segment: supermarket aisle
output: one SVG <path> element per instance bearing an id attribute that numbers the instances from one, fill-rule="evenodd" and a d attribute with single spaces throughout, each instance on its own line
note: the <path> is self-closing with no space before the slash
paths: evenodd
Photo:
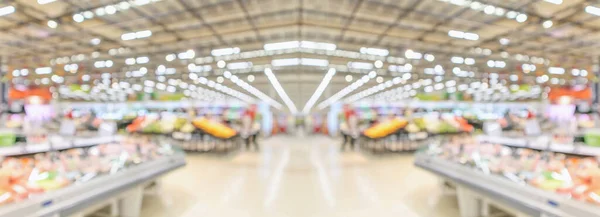
<path id="1" fill-rule="evenodd" d="M 325 217 L 338 216 L 342 217 L 363 216 L 444 217 L 458 216 L 456 201 L 448 197 L 437 198 L 438 191 L 435 178 L 431 175 L 412 166 L 413 157 L 409 155 L 378 157 L 366 156 L 355 152 L 339 153 L 339 141 L 322 136 L 298 137 L 278 136 L 262 141 L 262 153 L 242 153 L 228 157 L 218 157 L 206 155 L 188 155 L 188 166 L 169 175 L 164 180 L 164 196 L 160 199 L 156 197 L 145 198 L 142 216 L 147 217 L 244 216 L 302 217 L 306 216 Z"/>

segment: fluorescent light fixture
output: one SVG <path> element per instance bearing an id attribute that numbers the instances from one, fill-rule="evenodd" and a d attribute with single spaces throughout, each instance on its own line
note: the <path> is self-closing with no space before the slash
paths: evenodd
<path id="1" fill-rule="evenodd" d="M 321 110 L 329 106 L 338 101 L 345 96 L 349 94 L 358 88 L 362 86 L 368 82 L 371 78 L 367 75 L 364 75 L 364 76 L 346 87 L 332 96 L 325 100 L 320 103 L 317 107 Z"/>
<path id="2" fill-rule="evenodd" d="M 149 30 L 142 30 L 144 31 L 133 32 L 122 34 L 121 39 L 126 41 L 127 40 L 131 40 L 145 38 L 152 36 L 152 32 Z"/>
<path id="3" fill-rule="evenodd" d="M 295 105 L 289 97 L 275 76 L 270 68 L 266 68 L 264 72 L 267 77 L 278 94 L 282 99 L 292 114 L 294 114 L 298 113 L 297 109 Z"/>
<path id="4" fill-rule="evenodd" d="M 136 59 L 134 58 L 127 58 L 125 61 L 126 64 L 128 65 L 132 65 L 136 64 Z"/>
<path id="5" fill-rule="evenodd" d="M 468 65 L 473 65 L 475 64 L 475 60 L 472 58 L 465 58 L 464 61 L 465 64 Z"/>
<path id="6" fill-rule="evenodd" d="M 252 62 L 234 62 L 236 63 L 231 63 L 227 64 L 227 67 L 230 71 L 231 70 L 245 69 L 252 68 L 253 64 Z"/>
<path id="7" fill-rule="evenodd" d="M 385 49 L 375 48 L 362 47 L 361 49 L 360 47 L 360 53 L 373 55 L 382 56 L 388 56 L 389 54 L 389 50 Z"/>
<path id="8" fill-rule="evenodd" d="M 282 109 L 282 105 L 262 92 L 246 82 L 234 75 L 233 75 L 228 79 L 230 80 L 234 83 L 240 87 L 241 87 L 261 100 L 276 108 L 277 109 L 281 110 Z M 206 83 L 206 79 L 202 77 L 197 80 L 201 83 Z"/>
<path id="9" fill-rule="evenodd" d="M 565 69 L 564 68 L 556 67 L 549 67 L 548 72 L 551 74 L 563 74 L 565 73 Z"/>
<path id="10" fill-rule="evenodd" d="M 529 17 L 525 14 L 520 14 L 516 17 L 516 21 L 520 23 L 521 23 L 525 22 L 528 18 Z"/>
<path id="11" fill-rule="evenodd" d="M 55 0 L 37 0 L 37 3 L 42 5 L 50 3 L 57 1 Z"/>
<path id="12" fill-rule="evenodd" d="M 409 59 L 421 59 L 423 55 L 420 53 L 412 51 L 414 50 L 408 49 L 405 53 L 405 57 Z"/>
<path id="13" fill-rule="evenodd" d="M 455 56 L 451 58 L 451 62 L 457 64 L 463 64 L 464 62 L 464 58 L 462 57 Z"/>
<path id="14" fill-rule="evenodd" d="M 106 67 L 105 62 L 106 61 L 96 61 L 94 64 L 95 67 L 98 68 L 102 68 Z"/>
<path id="15" fill-rule="evenodd" d="M 8 6 L 0 8 L 0 16 L 4 16 L 14 13 L 16 10 L 14 6 Z"/>
<path id="16" fill-rule="evenodd" d="M 552 27 L 553 25 L 553 21 L 549 20 L 547 20 L 543 22 L 542 25 L 543 27 L 547 29 Z"/>
<path id="17" fill-rule="evenodd" d="M 40 67 L 42 68 L 37 68 L 35 69 L 35 73 L 39 75 L 48 74 L 52 73 L 52 68 L 50 67 Z"/>
<path id="18" fill-rule="evenodd" d="M 222 56 L 234 54 L 240 53 L 240 48 L 236 47 L 232 47 L 234 48 L 227 48 L 215 49 L 211 51 L 211 55 L 214 56 Z"/>
<path id="19" fill-rule="evenodd" d="M 371 70 L 374 67 L 372 63 L 364 62 L 348 62 L 347 66 L 350 68 L 357 69 Z"/>
<path id="20" fill-rule="evenodd" d="M 178 58 L 182 60 L 187 59 L 193 59 L 195 56 L 195 51 L 191 49 L 190 49 L 185 52 L 179 53 L 177 56 Z"/>
<path id="21" fill-rule="evenodd" d="M 57 22 L 53 20 L 49 20 L 47 23 L 48 27 L 53 28 L 53 29 L 58 27 L 58 23 Z"/>
<path id="22" fill-rule="evenodd" d="M 136 63 L 139 64 L 144 64 L 149 62 L 149 58 L 145 56 L 143 57 L 137 57 L 136 59 Z"/>
<path id="23" fill-rule="evenodd" d="M 290 49 L 295 48 L 299 48 L 300 46 L 300 42 L 298 41 L 289 41 L 287 42 L 271 43 L 263 45 L 264 50 L 270 51 L 275 50 Z"/>
<path id="24" fill-rule="evenodd" d="M 277 67 L 285 66 L 289 66 L 300 65 L 300 59 L 298 58 L 291 58 L 287 59 L 275 59 L 271 61 L 271 65 Z"/>
<path id="25" fill-rule="evenodd" d="M 588 6 L 585 8 L 585 12 L 586 12 L 593 15 L 600 16 L 600 8 L 593 6 Z M 1 12 L 1 8 L 0 10 Z"/>
<path id="26" fill-rule="evenodd" d="M 317 66 L 324 67 L 329 66 L 329 64 L 328 60 L 320 59 L 307 58 L 303 58 L 300 60 L 300 64 L 302 65 L 309 66 Z"/>
<path id="27" fill-rule="evenodd" d="M 431 54 L 425 54 L 425 60 L 429 61 L 430 62 L 434 61 L 435 60 L 435 56 Z"/>
<path id="28" fill-rule="evenodd" d="M 563 3 L 563 0 L 543 0 L 546 2 L 554 4 L 559 5 Z"/>
<path id="29" fill-rule="evenodd" d="M 470 40 L 472 40 L 474 41 L 479 39 L 479 35 L 474 33 L 464 32 L 456 30 L 450 30 L 448 33 L 449 36 L 455 38 Z"/>
<path id="30" fill-rule="evenodd" d="M 301 41 L 300 43 L 300 47 L 303 48 L 319 50 L 327 50 L 331 51 L 336 50 L 337 46 L 334 44 L 330 43 L 326 43 L 307 41 Z"/>

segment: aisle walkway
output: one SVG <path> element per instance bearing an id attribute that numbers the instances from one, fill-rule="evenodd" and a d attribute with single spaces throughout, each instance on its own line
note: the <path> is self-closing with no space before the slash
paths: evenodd
<path id="1" fill-rule="evenodd" d="M 355 152 L 339 153 L 339 141 L 322 136 L 292 137 L 278 136 L 261 141 L 263 146 L 261 152 L 243 152 L 227 157 L 219 157 L 208 155 L 188 155 L 188 166 L 170 174 L 164 180 L 164 198 L 145 197 L 142 217 L 196 217 L 200 216 L 217 217 L 233 216 L 238 217 L 356 217 L 360 216 L 447 217 L 458 216 L 456 201 L 450 197 L 435 197 L 439 193 L 434 176 L 412 166 L 413 157 L 407 154 L 382 157 L 366 155 Z"/>

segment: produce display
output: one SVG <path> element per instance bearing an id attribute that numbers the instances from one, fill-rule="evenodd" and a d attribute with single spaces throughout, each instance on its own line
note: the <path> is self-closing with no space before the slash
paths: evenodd
<path id="1" fill-rule="evenodd" d="M 456 138 L 440 146 L 433 145 L 427 150 L 427 154 L 475 168 L 482 172 L 499 175 L 521 184 L 525 184 L 545 190 L 550 191 L 578 200 L 585 201 L 600 205 L 600 171 L 599 162 L 594 158 L 586 158 L 549 152 L 542 152 L 529 149 L 515 148 L 494 144 L 485 143 L 479 144 L 471 138 Z"/>
<path id="2" fill-rule="evenodd" d="M 404 128 L 408 123 L 409 122 L 405 120 L 400 118 L 393 118 L 393 119 L 377 124 L 367 129 L 363 132 L 364 135 L 372 139 L 382 138 L 394 133 L 402 128 Z"/>
<path id="3" fill-rule="evenodd" d="M 29 156 L 4 158 L 1 163 L 0 174 L 0 204 L 4 204 L 21 201 L 41 194 L 88 181 L 99 176 L 115 173 L 129 167 L 156 159 L 162 156 L 170 155 L 174 152 L 168 147 L 163 147 L 153 144 L 146 140 L 136 139 L 126 139 L 118 144 L 103 144 L 84 149 L 72 149 L 60 152 L 49 152 Z"/>
<path id="4" fill-rule="evenodd" d="M 192 121 L 192 124 L 197 128 L 215 137 L 223 139 L 228 139 L 233 137 L 238 134 L 235 130 L 221 123 L 207 119 L 207 118 L 202 117 Z"/>

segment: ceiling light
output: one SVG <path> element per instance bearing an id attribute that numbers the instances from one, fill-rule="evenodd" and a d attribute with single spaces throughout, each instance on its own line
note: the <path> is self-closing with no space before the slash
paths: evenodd
<path id="1" fill-rule="evenodd" d="M 517 14 L 516 21 L 520 23 L 521 23 L 525 22 L 528 18 L 529 17 L 525 14 L 519 14 L 518 16 Z"/>
<path id="2" fill-rule="evenodd" d="M 494 6 L 490 5 L 486 6 L 484 9 L 484 13 L 489 15 L 494 14 L 496 8 Z"/>
<path id="3" fill-rule="evenodd" d="M 457 64 L 462 64 L 464 63 L 464 59 L 463 57 L 459 57 L 455 56 L 451 58 L 451 62 Z"/>
<path id="4" fill-rule="evenodd" d="M 375 48 L 371 48 L 364 47 L 360 48 L 360 53 L 365 54 L 375 55 L 380 56 L 388 56 L 389 54 L 389 50 L 385 49 Z"/>
<path id="5" fill-rule="evenodd" d="M 144 64 L 149 62 L 149 58 L 144 56 L 145 57 L 137 57 L 136 59 L 136 63 L 139 64 Z"/>
<path id="6" fill-rule="evenodd" d="M 234 48 L 227 48 L 215 49 L 211 51 L 211 55 L 214 56 L 222 56 L 227 55 L 236 54 L 240 53 L 240 48 L 236 47 L 232 47 Z"/>
<path id="7" fill-rule="evenodd" d="M 134 65 L 136 63 L 136 59 L 134 58 L 127 58 L 125 61 L 126 64 L 129 65 Z"/>
<path id="8" fill-rule="evenodd" d="M 593 6 L 588 6 L 585 8 L 585 12 L 586 12 L 593 15 L 600 16 L 600 8 Z M 0 10 L 1 12 L 1 8 Z M 1 13 L 0 15 L 1 17 Z"/>
<path id="9" fill-rule="evenodd" d="M 113 5 L 109 5 L 105 7 L 105 12 L 110 15 L 115 14 L 117 10 L 116 7 L 112 6 Z"/>
<path id="10" fill-rule="evenodd" d="M 247 78 L 248 82 L 253 82 L 255 80 L 255 76 L 253 75 L 248 75 Z"/>
<path id="11" fill-rule="evenodd" d="M 53 20 L 49 20 L 47 23 L 48 27 L 52 28 L 54 29 L 58 27 L 58 23 L 57 22 Z"/>
<path id="12" fill-rule="evenodd" d="M 356 69 L 360 69 L 369 70 L 373 69 L 373 64 L 365 62 L 348 62 L 347 66 L 350 68 Z"/>
<path id="13" fill-rule="evenodd" d="M 549 20 L 545 20 L 547 21 L 544 21 L 542 25 L 543 25 L 543 27 L 547 29 L 552 27 L 553 25 L 553 21 Z"/>
<path id="14" fill-rule="evenodd" d="M 275 50 L 290 49 L 295 48 L 299 48 L 300 46 L 300 42 L 298 41 L 289 41 L 287 42 L 271 43 L 263 45 L 264 50 L 270 51 Z"/>
<path id="15" fill-rule="evenodd" d="M 218 76 L 220 77 L 217 77 L 217 82 L 219 83 L 223 83 L 224 82 L 224 78 L 222 76 Z"/>
<path id="16" fill-rule="evenodd" d="M 435 56 L 431 54 L 425 54 L 425 60 L 429 61 L 430 62 L 434 61 L 435 60 Z"/>
<path id="17" fill-rule="evenodd" d="M 14 6 L 8 6 L 0 8 L 0 16 L 4 16 L 14 13 L 16 9 L 15 8 Z"/>
<path id="18" fill-rule="evenodd" d="M 563 0 L 543 0 L 545 1 L 549 3 L 550 3 L 554 4 L 559 5 L 563 3 Z"/>
<path id="19" fill-rule="evenodd" d="M 42 5 L 50 3 L 57 1 L 55 0 L 37 0 L 37 3 Z"/>
<path id="20" fill-rule="evenodd" d="M 101 43 L 101 39 L 97 38 L 94 38 L 90 40 L 90 43 L 93 45 L 99 45 Z"/>
<path id="21" fill-rule="evenodd" d="M 84 17 L 83 15 L 78 13 L 78 14 L 73 15 L 73 20 L 78 23 L 79 23 L 83 22 L 85 18 Z"/>
<path id="22" fill-rule="evenodd" d="M 329 84 L 334 75 L 335 75 L 336 71 L 334 68 L 330 68 L 317 88 L 311 97 L 307 102 L 302 111 L 304 114 L 308 114 L 314 105 L 321 96 Z M 350 80 L 352 78 L 351 75 L 346 75 L 346 81 L 347 79 L 348 81 L 347 76 L 350 76 Z"/>
<path id="23" fill-rule="evenodd" d="M 383 66 L 383 62 L 380 60 L 378 60 L 374 62 L 374 66 L 377 68 L 382 68 Z"/>
<path id="24" fill-rule="evenodd" d="M 564 68 L 556 67 L 549 67 L 548 72 L 551 74 L 563 74 L 565 73 L 565 69 Z"/>
<path id="25" fill-rule="evenodd" d="M 222 68 L 223 68 L 227 65 L 225 61 L 221 60 L 220 59 L 217 63 L 217 67 Z"/>
<path id="26" fill-rule="evenodd" d="M 123 34 L 121 37 L 122 40 L 130 40 L 146 38 L 152 36 L 152 31 L 148 30 L 142 30 L 144 31 L 132 32 Z"/>
<path id="27" fill-rule="evenodd" d="M 510 40 L 506 38 L 503 38 L 499 39 L 500 44 L 503 45 L 508 45 L 510 42 Z"/>
<path id="28" fill-rule="evenodd" d="M 506 17 L 510 19 L 515 19 L 518 15 L 519 13 L 515 11 L 509 11 L 508 13 L 507 11 Z"/>
<path id="29" fill-rule="evenodd" d="M 377 72 L 376 71 L 372 71 L 368 73 L 368 77 L 371 78 L 375 78 L 377 76 Z"/>
<path id="30" fill-rule="evenodd" d="M 234 70 L 245 69 L 252 68 L 253 64 L 252 62 L 238 62 L 234 63 L 231 63 L 227 64 L 227 68 L 230 70 Z"/>
<path id="31" fill-rule="evenodd" d="M 187 59 L 193 59 L 195 56 L 195 51 L 191 49 L 190 49 L 185 52 L 179 53 L 177 56 L 178 58 L 182 60 Z"/>
<path id="32" fill-rule="evenodd" d="M 284 90 L 270 68 L 266 68 L 264 72 L 267 77 L 278 94 L 282 99 L 292 114 L 296 114 L 298 112 L 296 107 Z"/>
<path id="33" fill-rule="evenodd" d="M 174 54 L 168 54 L 167 56 L 166 54 L 165 60 L 169 62 L 173 61 L 176 57 L 176 55 Z"/>
<path id="34" fill-rule="evenodd" d="M 475 64 L 475 60 L 472 58 L 465 58 L 464 61 L 465 64 L 468 65 L 473 65 Z"/>
<path id="35" fill-rule="evenodd" d="M 479 35 L 474 33 L 465 32 L 454 30 L 450 30 L 448 33 L 449 36 L 455 38 L 470 40 L 477 40 L 479 39 Z"/>
<path id="36" fill-rule="evenodd" d="M 94 17 L 94 13 L 90 11 L 86 11 L 81 14 L 85 17 L 84 18 L 88 19 L 92 19 Z"/>
<path id="37" fill-rule="evenodd" d="M 346 74 L 345 79 L 347 82 L 351 82 L 353 80 L 353 76 L 351 75 L 347 75 Z"/>
<path id="38" fill-rule="evenodd" d="M 325 67 L 329 66 L 329 64 L 328 60 L 320 59 L 306 58 L 302 58 L 300 59 L 300 63 L 301 65 L 310 66 L 316 66 Z"/>
<path id="39" fill-rule="evenodd" d="M 408 49 L 405 53 L 405 57 L 409 59 L 421 59 L 423 55 L 420 53 L 412 51 L 414 50 Z"/>
<path id="40" fill-rule="evenodd" d="M 323 50 L 328 50 L 332 51 L 337 49 L 335 48 L 338 47 L 334 44 L 328 43 L 315 42 L 309 41 L 301 41 L 300 43 L 300 47 L 308 49 Z"/>
<path id="41" fill-rule="evenodd" d="M 377 84 L 378 83 L 382 83 L 384 80 L 384 78 L 380 76 L 379 75 L 376 79 Z"/>
<path id="42" fill-rule="evenodd" d="M 35 73 L 39 75 L 48 74 L 52 73 L 52 68 L 50 67 L 40 67 L 42 68 L 37 68 L 35 69 Z"/>
<path id="43" fill-rule="evenodd" d="M 300 65 L 300 59 L 298 58 L 289 58 L 287 59 L 275 59 L 271 61 L 271 65 L 275 67 L 287 66 Z"/>

